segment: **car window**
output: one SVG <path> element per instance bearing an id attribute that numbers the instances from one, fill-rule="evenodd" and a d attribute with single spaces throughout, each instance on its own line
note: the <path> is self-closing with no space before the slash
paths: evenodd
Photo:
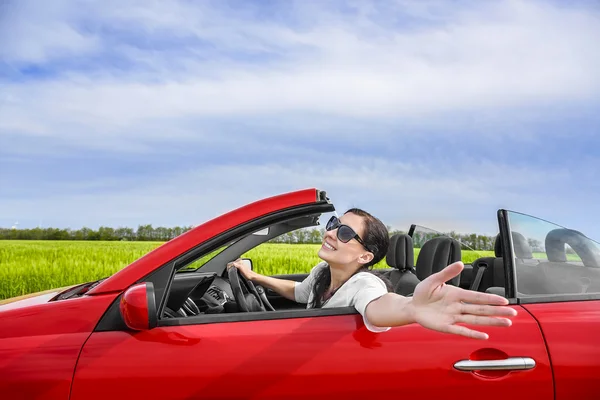
<path id="1" fill-rule="evenodd" d="M 508 220 L 511 232 L 513 254 L 516 271 L 517 283 L 517 291 L 520 296 L 550 296 L 554 295 L 600 293 L 600 245 L 581 232 L 571 229 L 531 216 L 515 212 L 508 212 Z"/>
<path id="2" fill-rule="evenodd" d="M 248 258 L 252 260 L 253 269 L 260 274 L 269 275 L 276 275 L 309 273 L 312 268 L 317 264 L 322 261 L 318 256 L 318 252 L 320 247 L 324 231 L 316 227 L 297 229 L 278 236 L 249 250 L 240 257 L 244 258 Z"/>

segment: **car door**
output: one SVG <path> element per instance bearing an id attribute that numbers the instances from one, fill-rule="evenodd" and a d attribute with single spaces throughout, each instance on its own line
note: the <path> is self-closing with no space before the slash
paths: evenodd
<path id="1" fill-rule="evenodd" d="M 295 399 L 320 398 L 335 399 L 366 398 L 373 395 L 405 398 L 486 399 L 526 398 L 553 399 L 552 375 L 542 335 L 535 320 L 518 306 L 519 313 L 511 328 L 487 328 L 490 337 L 486 342 L 430 331 L 415 324 L 391 329 L 387 332 L 375 334 L 365 329 L 361 316 L 350 309 L 299 310 L 212 316 L 210 322 L 201 320 L 201 316 L 170 321 L 170 325 L 139 332 L 120 330 L 93 333 L 83 348 L 75 371 L 71 400 L 152 398 L 165 399 Z"/>
<path id="2" fill-rule="evenodd" d="M 600 300 L 586 300 L 573 298 L 569 300 L 553 301 L 546 299 L 544 303 L 538 299 L 528 299 L 524 306 L 539 322 L 547 342 L 548 350 L 552 359 L 556 389 L 556 400 L 578 399 L 583 400 L 595 400 L 600 398 L 600 383 L 597 379 L 600 375 L 600 347 L 598 343 L 600 336 Z"/>

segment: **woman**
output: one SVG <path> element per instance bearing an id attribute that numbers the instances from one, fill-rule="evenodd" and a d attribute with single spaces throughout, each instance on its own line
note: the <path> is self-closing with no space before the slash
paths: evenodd
<path id="1" fill-rule="evenodd" d="M 362 316 L 366 327 L 372 332 L 383 332 L 393 327 L 416 323 L 435 331 L 456 334 L 477 339 L 488 339 L 487 334 L 457 324 L 461 323 L 475 325 L 498 326 L 511 326 L 511 321 L 508 317 L 516 316 L 516 310 L 506 307 L 508 300 L 500 296 L 465 290 L 445 283 L 459 274 L 464 267 L 462 262 L 453 263 L 440 272 L 433 274 L 418 284 L 411 298 L 388 292 L 386 284 L 378 277 L 367 270 L 385 257 L 389 243 L 388 230 L 382 222 L 365 211 L 354 208 L 347 211 L 341 218 L 333 217 L 328 222 L 322 244 L 318 254 L 323 261 L 313 268 L 307 278 L 302 282 L 280 279 L 261 275 L 249 269 L 238 260 L 227 266 L 237 268 L 250 281 L 273 290 L 288 299 L 301 303 L 306 303 L 308 307 L 341 307 L 354 306 Z"/>

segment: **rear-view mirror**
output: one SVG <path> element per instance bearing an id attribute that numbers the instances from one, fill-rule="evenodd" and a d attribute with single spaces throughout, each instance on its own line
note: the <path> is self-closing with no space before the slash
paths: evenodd
<path id="1" fill-rule="evenodd" d="M 241 260 L 244 264 L 247 267 L 251 270 L 253 270 L 253 265 L 251 259 L 246 258 L 242 258 Z"/>

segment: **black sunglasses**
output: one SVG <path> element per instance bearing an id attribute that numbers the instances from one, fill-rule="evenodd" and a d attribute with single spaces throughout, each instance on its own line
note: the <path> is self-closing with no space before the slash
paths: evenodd
<path id="1" fill-rule="evenodd" d="M 346 243 L 355 238 L 365 249 L 374 253 L 376 252 L 376 247 L 374 251 L 368 247 L 360 237 L 350 226 L 340 223 L 340 220 L 336 216 L 332 216 L 329 220 L 326 225 L 326 230 L 329 231 L 337 229 L 337 237 L 341 242 Z"/>

